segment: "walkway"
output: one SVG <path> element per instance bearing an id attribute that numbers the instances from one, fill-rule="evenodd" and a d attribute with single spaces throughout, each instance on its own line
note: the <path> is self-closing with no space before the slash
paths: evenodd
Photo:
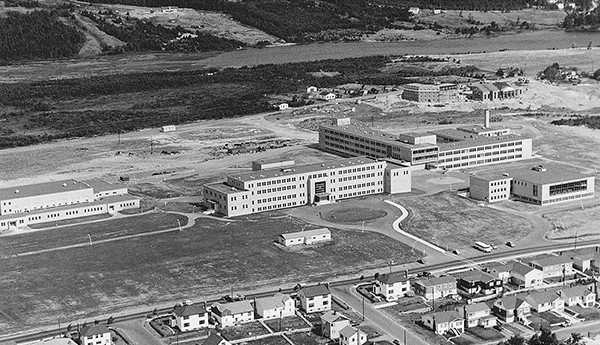
<path id="1" fill-rule="evenodd" d="M 407 218 L 409 214 L 407 210 L 404 207 L 389 200 L 385 200 L 383 201 L 399 209 L 403 213 L 400 217 L 394 221 L 392 225 L 394 230 L 411 239 L 418 242 L 423 244 L 441 253 L 445 253 L 445 250 L 418 237 L 404 231 L 400 228 L 400 224 L 403 220 Z"/>

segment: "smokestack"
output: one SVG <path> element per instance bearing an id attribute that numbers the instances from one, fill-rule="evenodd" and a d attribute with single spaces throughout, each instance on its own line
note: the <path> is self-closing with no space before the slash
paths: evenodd
<path id="1" fill-rule="evenodd" d="M 489 128 L 490 126 L 490 112 L 487 108 L 484 112 L 484 128 Z"/>

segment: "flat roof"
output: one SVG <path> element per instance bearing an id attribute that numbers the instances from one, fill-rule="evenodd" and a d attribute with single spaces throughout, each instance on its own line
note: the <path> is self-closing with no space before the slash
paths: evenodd
<path id="1" fill-rule="evenodd" d="M 457 130 L 468 132 L 479 133 L 493 132 L 495 131 L 506 130 L 509 128 L 503 127 L 485 127 L 481 125 L 471 125 L 469 126 L 465 126 L 457 127 Z"/>
<path id="2" fill-rule="evenodd" d="M 0 200 L 10 200 L 35 196 L 65 192 L 82 190 L 87 189 L 91 189 L 91 187 L 86 184 L 73 179 L 66 179 L 68 180 L 63 180 L 48 182 L 18 186 L 0 189 Z"/>
<path id="3" fill-rule="evenodd" d="M 440 152 L 444 151 L 450 151 L 455 149 L 459 149 L 492 144 L 498 144 L 508 142 L 521 141 L 531 139 L 531 137 L 527 136 L 512 134 L 488 137 L 486 136 L 474 135 L 473 139 L 472 137 L 465 138 L 460 141 L 449 143 L 438 143 L 439 148 Z M 466 132 L 462 132 L 463 134 Z"/>
<path id="4" fill-rule="evenodd" d="M 89 180 L 81 181 L 93 188 L 94 193 L 102 192 L 107 191 L 113 191 L 111 190 L 126 188 L 126 186 L 122 185 L 117 185 L 109 183 L 103 180 L 97 179 L 92 179 L 90 180 Z"/>
<path id="5" fill-rule="evenodd" d="M 495 181 L 505 180 L 509 180 L 513 178 L 510 176 L 506 176 L 501 173 L 485 173 L 487 174 L 475 175 L 471 175 L 470 178 L 475 178 L 490 182 Z"/>
<path id="6" fill-rule="evenodd" d="M 338 159 L 325 162 L 305 165 L 296 165 L 273 169 L 234 174 L 228 174 L 228 177 L 243 181 L 252 181 L 272 178 L 284 176 L 292 176 L 307 173 L 344 167 L 352 167 L 379 162 L 374 159 L 362 156 L 364 157 L 356 157 L 344 159 Z M 233 188 L 229 186 L 228 188 Z"/>
<path id="7" fill-rule="evenodd" d="M 414 148 L 437 147 L 438 145 L 426 143 L 418 144 L 414 145 L 403 141 L 396 135 L 384 132 L 362 125 L 354 123 L 346 125 L 322 125 L 322 127 L 363 137 L 367 137 L 371 140 L 387 143 L 387 144 L 409 148 Z M 422 134 L 415 133 L 421 136 L 427 136 L 429 132 L 425 132 Z M 402 133 L 405 135 L 408 133 Z"/>
<path id="8" fill-rule="evenodd" d="M 331 233 L 329 229 L 327 228 L 321 228 L 317 229 L 311 230 L 296 232 L 290 233 L 286 233 L 279 235 L 285 239 L 293 239 L 307 237 L 318 235 L 326 235 Z"/>
<path id="9" fill-rule="evenodd" d="M 205 186 L 226 194 L 233 194 L 237 193 L 246 192 L 246 190 L 237 188 L 230 185 L 225 182 L 216 182 L 218 183 L 206 184 Z"/>
<path id="10" fill-rule="evenodd" d="M 400 133 L 397 135 L 413 138 L 417 138 L 430 137 L 435 135 L 433 133 L 425 132 L 403 132 L 405 133 Z"/>
<path id="11" fill-rule="evenodd" d="M 534 167 L 522 168 L 506 171 L 513 178 L 529 182 L 533 184 L 544 184 L 557 183 L 575 180 L 585 179 L 594 176 L 590 175 L 587 175 L 555 165 L 543 165 L 544 171 L 533 170 Z"/>

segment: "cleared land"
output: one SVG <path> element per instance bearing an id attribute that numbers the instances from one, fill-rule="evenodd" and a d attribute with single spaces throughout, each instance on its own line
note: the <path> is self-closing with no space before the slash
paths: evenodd
<path id="1" fill-rule="evenodd" d="M 575 203 L 571 209 L 548 213 L 542 216 L 553 225 L 547 234 L 547 238 L 552 239 L 575 239 L 575 237 L 584 240 L 600 236 L 598 229 L 600 225 L 600 206 L 597 205 L 592 207 L 583 208 Z"/>
<path id="2" fill-rule="evenodd" d="M 429 239 L 432 243 L 442 246 L 448 246 L 452 249 L 457 248 L 470 248 L 476 240 L 488 243 L 503 243 L 509 240 L 517 240 L 528 234 L 532 229 L 531 224 L 525 219 L 500 211 L 479 206 L 476 202 L 449 193 L 443 193 L 398 201 L 410 211 L 409 217 L 402 224 L 403 229 L 421 238 Z"/>
<path id="3" fill-rule="evenodd" d="M 302 228 L 306 223 L 283 216 L 279 213 L 257 215 L 236 221 L 226 222 L 203 218 L 198 220 L 194 226 L 185 230 L 112 242 L 108 245 L 102 244 L 52 252 L 41 255 L 21 256 L 2 259 L 0 267 L 0 289 L 4 292 L 0 298 L 0 326 L 3 334 L 25 329 L 55 324 L 58 317 L 74 321 L 82 318 L 114 313 L 137 307 L 170 304 L 173 300 L 206 298 L 227 292 L 232 285 L 239 291 L 267 287 L 271 289 L 304 281 L 323 281 L 338 276 L 359 274 L 362 270 L 385 265 L 391 259 L 398 263 L 412 261 L 416 258 L 406 245 L 389 240 L 386 236 L 367 232 L 332 230 L 334 240 L 329 244 L 297 252 L 282 251 L 272 243 L 280 233 Z M 45 247 L 44 242 L 61 243 L 60 238 L 69 238 L 68 234 L 57 233 L 59 240 L 48 239 L 54 234 L 53 229 L 20 236 L 2 237 L 0 241 L 10 240 L 6 247 L 14 252 L 28 251 L 32 248 Z M 87 237 L 85 228 L 74 233 Z M 111 231 L 120 231 L 106 227 L 104 231 L 109 237 Z M 140 228 L 152 228 L 152 225 L 142 224 Z M 25 249 L 18 249 L 22 243 Z"/>

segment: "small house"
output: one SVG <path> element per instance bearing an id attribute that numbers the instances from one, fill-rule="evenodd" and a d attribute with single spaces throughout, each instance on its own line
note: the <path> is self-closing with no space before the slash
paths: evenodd
<path id="1" fill-rule="evenodd" d="M 328 286 L 324 284 L 318 284 L 320 285 L 309 286 L 303 287 L 299 290 L 297 295 L 300 301 L 301 307 L 304 310 L 308 313 L 319 312 L 324 311 L 331 310 L 331 293 Z"/>
<path id="2" fill-rule="evenodd" d="M 570 306 L 578 305 L 584 308 L 594 307 L 595 302 L 596 298 L 596 294 L 592 290 L 592 286 L 581 285 L 563 289 L 558 292 L 560 296 L 564 299 L 565 305 Z"/>
<path id="3" fill-rule="evenodd" d="M 176 126 L 174 125 L 169 125 L 165 126 L 162 126 L 161 131 L 162 132 L 171 132 L 176 130 Z"/>
<path id="4" fill-rule="evenodd" d="M 508 323 L 518 321 L 526 322 L 529 315 L 531 315 L 531 305 L 525 301 L 524 297 L 519 297 L 515 295 L 505 296 L 501 298 L 496 300 L 493 305 L 493 313 L 499 317 L 504 321 Z"/>
<path id="5" fill-rule="evenodd" d="M 436 299 L 456 295 L 457 293 L 457 287 L 455 278 L 448 276 L 442 277 L 434 277 L 426 279 L 419 280 L 414 283 L 414 289 L 416 294 L 422 296 L 428 300 Z"/>
<path id="6" fill-rule="evenodd" d="M 316 243 L 330 241 L 331 239 L 331 231 L 327 228 L 320 228 L 318 229 L 289 233 L 281 234 L 278 238 L 278 242 L 287 247 L 289 246 L 298 245 L 302 244 L 309 245 Z"/>
<path id="7" fill-rule="evenodd" d="M 563 256 L 549 255 L 544 257 L 530 260 L 529 265 L 533 267 L 542 271 L 544 279 L 549 278 L 553 278 L 566 276 L 570 276 L 574 274 L 573 267 L 573 263 L 570 258 Z"/>
<path id="8" fill-rule="evenodd" d="M 420 8 L 418 7 L 410 7 L 408 11 L 410 13 L 414 15 L 416 15 L 420 13 Z"/>
<path id="9" fill-rule="evenodd" d="M 395 273 L 385 274 L 379 275 L 375 280 L 374 293 L 381 295 L 388 301 L 394 301 L 401 297 L 404 297 L 410 290 L 410 280 L 405 274 L 396 272 Z"/>
<path id="10" fill-rule="evenodd" d="M 564 311 L 564 307 L 565 303 L 564 299 L 559 296 L 555 291 L 537 291 L 528 294 L 525 298 L 525 301 L 530 304 L 532 309 L 539 313 L 550 311 L 560 312 Z"/>
<path id="11" fill-rule="evenodd" d="M 231 345 L 231 343 L 230 343 L 217 333 L 213 333 L 201 344 L 204 345 Z"/>
<path id="12" fill-rule="evenodd" d="M 208 327 L 208 319 L 209 313 L 205 309 L 205 308 L 199 305 L 189 304 L 184 305 L 176 305 L 171 313 L 170 326 L 174 328 L 175 326 L 182 332 L 186 332 Z"/>
<path id="13" fill-rule="evenodd" d="M 277 106 L 280 111 L 281 111 L 285 110 L 289 108 L 289 104 L 287 103 L 282 103 Z"/>
<path id="14" fill-rule="evenodd" d="M 329 311 L 321 316 L 321 322 L 322 336 L 330 339 L 335 340 L 339 338 L 339 332 L 344 328 L 351 325 L 349 319 L 343 315 L 335 311 Z"/>
<path id="15" fill-rule="evenodd" d="M 361 345 L 367 342 L 368 338 L 366 333 L 358 329 L 351 326 L 347 326 L 340 331 L 339 342 L 340 345 Z"/>
<path id="16" fill-rule="evenodd" d="M 309 86 L 308 88 L 307 86 L 307 91 L 305 91 L 309 94 L 318 92 L 318 88 L 314 86 Z"/>
<path id="17" fill-rule="evenodd" d="M 336 95 L 335 94 L 331 92 L 324 91 L 320 93 L 319 93 L 317 97 L 317 99 L 328 101 L 336 99 Z"/>
<path id="18" fill-rule="evenodd" d="M 446 334 L 459 335 L 464 332 L 464 320 L 462 316 L 458 312 L 454 311 L 445 311 L 439 312 L 429 313 L 422 315 L 421 319 L 424 326 L 432 330 L 437 334 L 443 335 Z"/>
<path id="19" fill-rule="evenodd" d="M 83 326 L 80 331 L 79 338 L 81 345 L 112 345 L 112 340 L 110 331 L 106 325 L 102 324 L 92 324 Z"/>
<path id="20" fill-rule="evenodd" d="M 214 319 L 219 323 L 221 327 L 226 327 L 238 325 L 244 323 L 250 322 L 254 320 L 254 308 L 250 302 L 246 300 L 231 302 L 222 304 L 218 302 L 212 305 L 211 309 L 211 313 Z"/>
<path id="21" fill-rule="evenodd" d="M 295 315 L 296 308 L 295 306 L 295 302 L 289 295 L 280 293 L 276 293 L 273 297 L 265 297 L 256 299 L 255 304 L 256 314 L 260 316 L 264 319 L 268 319 L 281 318 Z"/>
<path id="22" fill-rule="evenodd" d="M 465 326 L 468 328 L 480 326 L 484 328 L 488 328 L 493 327 L 497 324 L 497 318 L 491 314 L 491 309 L 487 304 L 482 302 L 483 303 L 476 303 L 465 305 L 462 310 L 462 316 L 465 321 Z"/>

